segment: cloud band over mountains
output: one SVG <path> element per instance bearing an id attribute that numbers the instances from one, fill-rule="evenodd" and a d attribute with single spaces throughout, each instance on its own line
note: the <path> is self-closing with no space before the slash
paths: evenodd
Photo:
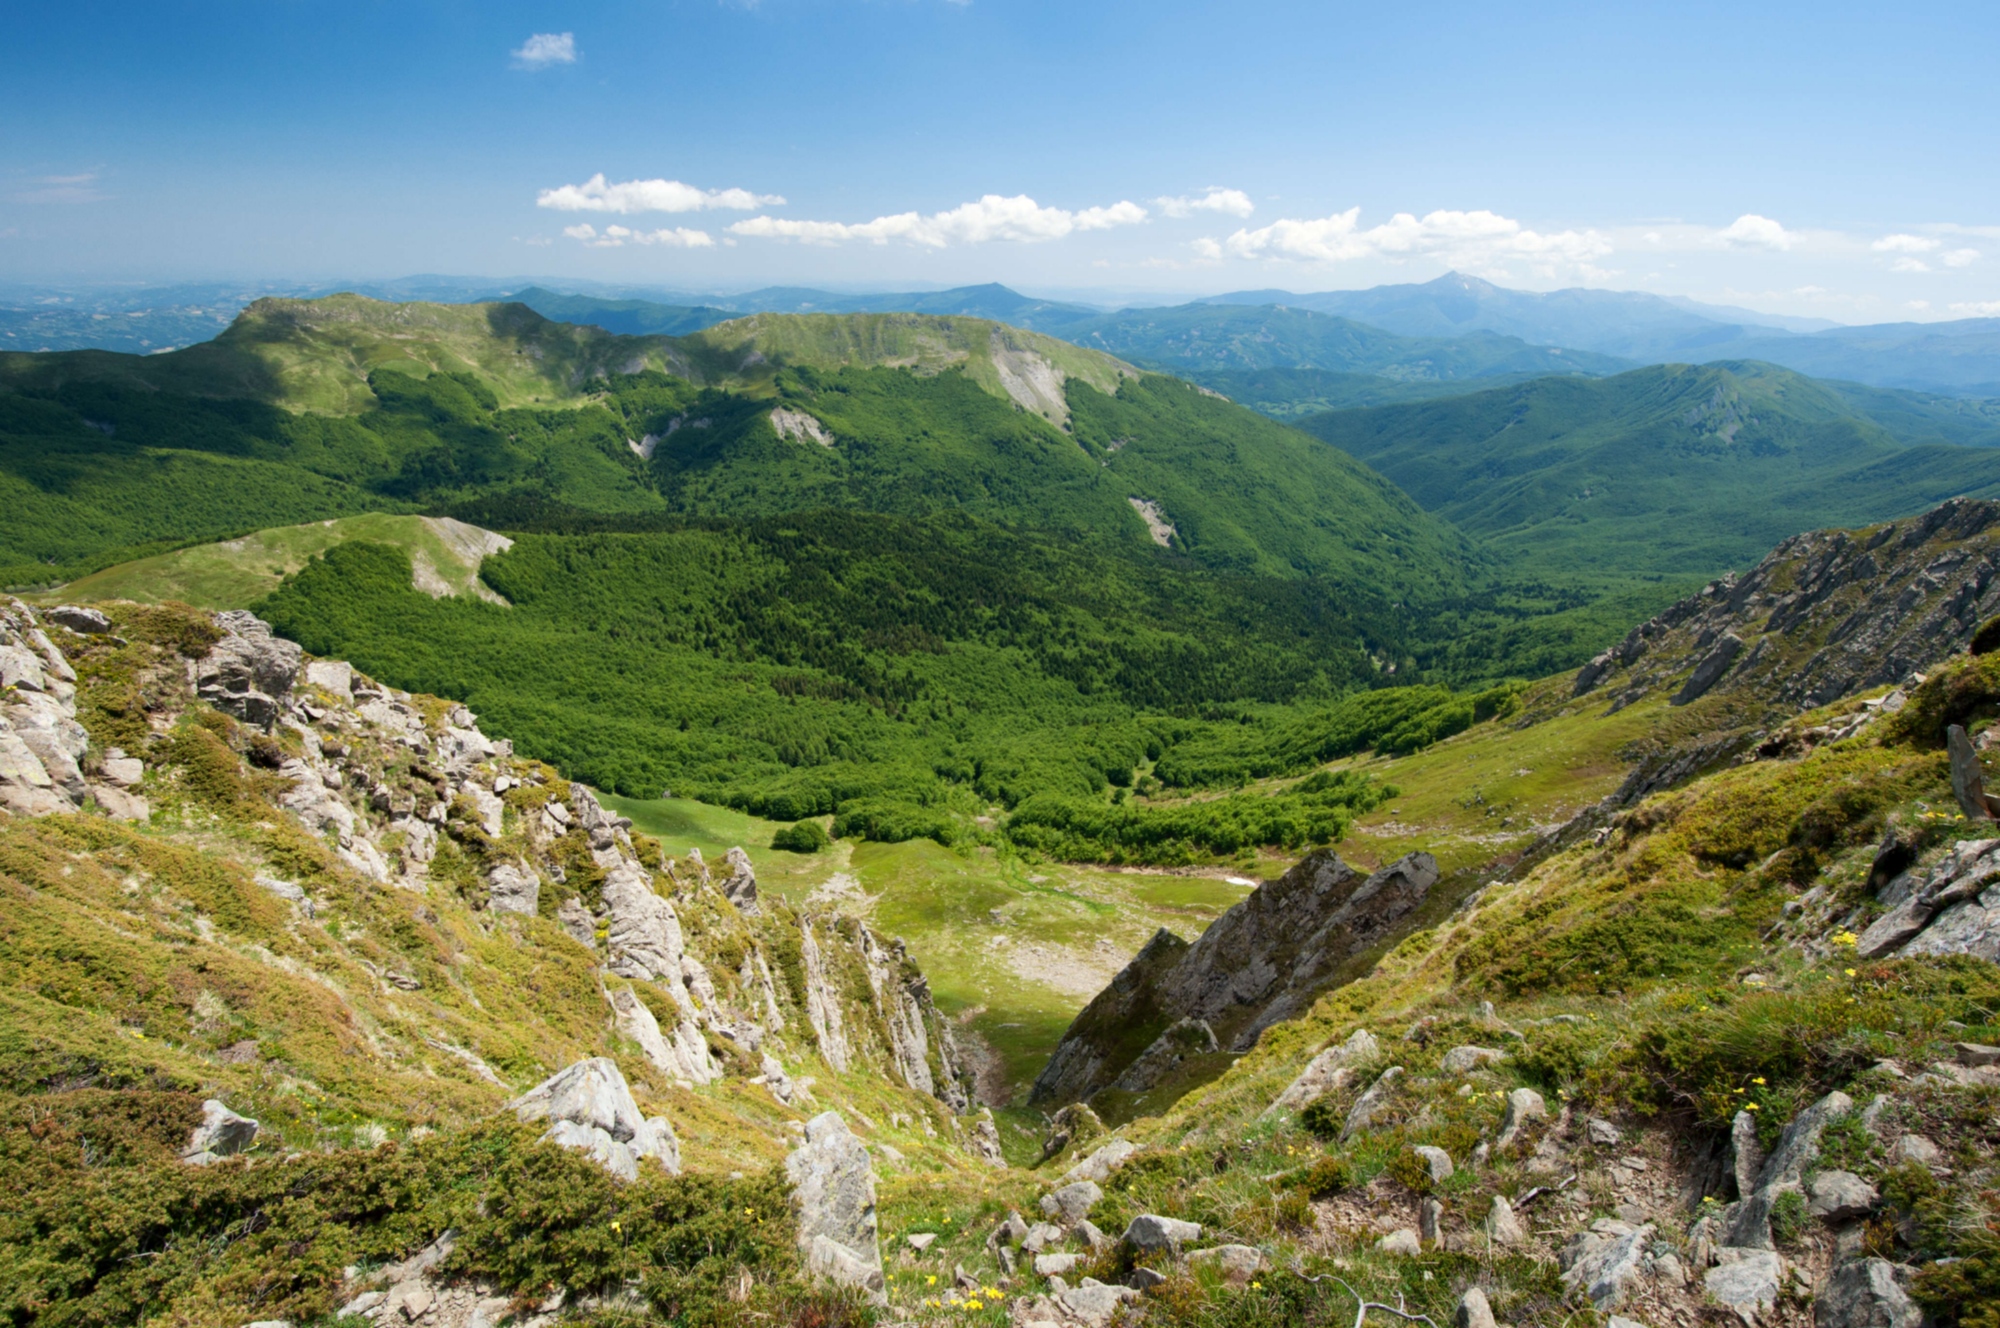
<path id="1" fill-rule="evenodd" d="M 762 210 L 786 206 L 785 196 L 737 187 L 710 189 L 664 177 L 613 181 L 600 171 L 582 182 L 538 190 L 536 206 L 556 212 L 628 216 L 646 213 L 759 212 L 728 225 L 720 236 L 682 226 L 649 229 L 583 222 L 563 227 L 564 236 L 591 248 L 651 247 L 701 251 L 757 239 L 817 246 L 906 246 L 933 251 L 997 243 L 1034 245 L 1161 222 L 1180 235 L 1166 242 L 1184 258 L 1132 256 L 1131 267 L 1210 267 L 1232 261 L 1301 269 L 1430 263 L 1507 281 L 1524 272 L 1544 279 L 1598 282 L 1629 273 L 1630 267 L 1708 253 L 1774 263 L 1856 263 L 1898 275 L 1953 274 L 1980 265 L 1984 253 L 1966 240 L 2000 238 L 2000 230 L 1944 224 L 1919 226 L 1876 237 L 1794 227 L 1761 213 L 1745 212 L 1723 226 L 1674 221 L 1540 230 L 1490 209 L 1397 212 L 1378 224 L 1364 227 L 1360 205 L 1323 216 L 1281 217 L 1261 226 L 1242 225 L 1228 234 L 1200 234 L 1204 222 L 1250 217 L 1258 207 L 1244 190 L 1212 184 L 1197 192 L 1073 209 L 1042 204 L 1028 194 L 991 194 L 936 212 L 904 211 L 857 221 L 781 217 Z M 1824 287 L 1792 279 L 1792 296 L 1826 299 Z M 1930 305 L 1912 298 L 1906 307 L 1921 311 Z M 1975 306 L 1955 303 L 1953 311 L 1971 312 Z"/>
<path id="2" fill-rule="evenodd" d="M 761 216 L 734 223 L 728 229 L 732 235 L 827 244 L 861 241 L 879 244 L 901 241 L 932 248 L 1000 241 L 1031 243 L 1060 239 L 1077 232 L 1099 231 L 1146 221 L 1147 209 L 1128 201 L 1074 211 L 1040 205 L 1026 194 L 1009 197 L 989 194 L 949 210 L 926 215 L 912 211 L 880 217 L 861 223 L 797 220 Z"/>

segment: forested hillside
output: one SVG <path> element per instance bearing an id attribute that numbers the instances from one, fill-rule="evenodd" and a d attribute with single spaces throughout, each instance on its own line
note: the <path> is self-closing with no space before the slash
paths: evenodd
<path id="1" fill-rule="evenodd" d="M 509 605 L 420 594 L 402 552 L 365 541 L 334 548 L 258 605 L 282 631 L 321 653 L 338 645 L 364 668 L 466 700 L 527 750 L 597 785 L 636 797 L 671 791 L 786 821 L 834 813 L 836 831 L 865 839 L 977 840 L 984 816 L 1004 809 L 1069 859 L 1181 861 L 1336 838 L 1352 811 L 1381 796 L 1357 784 L 1304 784 L 1180 806 L 1126 804 L 1126 789 L 1232 788 L 1251 778 L 1304 775 L 1322 761 L 1372 747 L 1411 751 L 1505 707 L 1506 689 L 1467 701 L 1438 686 L 1349 695 L 1409 670 L 1416 638 L 1379 597 L 1342 594 L 1312 579 L 1199 577 L 1141 557 L 1113 557 L 953 515 L 913 521 L 858 514 L 802 514 L 647 534 L 528 536 L 483 563 L 482 576 Z"/>
<path id="2" fill-rule="evenodd" d="M 1857 402 L 1930 435 L 1977 436 L 1922 397 L 1898 397 L 1823 383 L 1766 364 L 1733 363 L 1698 367 L 1662 365 L 1602 379 L 1550 378 L 1443 400 L 1328 413 L 1303 419 L 1298 426 L 1381 470 L 1432 512 L 1448 519 L 1518 565 L 1575 573 L 1704 573 L 1745 563 L 1777 540 L 1810 527 L 1884 519 L 1958 495 L 2000 492 L 2000 451 L 1976 447 L 1908 445 L 1857 406 Z"/>
<path id="3" fill-rule="evenodd" d="M 1368 469 L 1250 411 L 1087 350 L 979 320 L 908 315 L 754 316 L 683 338 L 628 338 L 550 322 L 521 306 L 392 305 L 345 295 L 320 302 L 260 300 L 216 342 L 147 358 L 94 352 L 0 358 L 0 496 L 20 515 L 0 535 L 0 584 L 47 584 L 167 545 L 373 510 L 459 514 L 493 525 L 556 513 L 619 519 L 759 515 L 830 506 L 920 515 L 950 509 L 1116 547 L 1162 545 L 1204 567 L 1274 575 L 1331 574 L 1389 591 L 1462 587 L 1471 555 L 1465 542 Z"/>

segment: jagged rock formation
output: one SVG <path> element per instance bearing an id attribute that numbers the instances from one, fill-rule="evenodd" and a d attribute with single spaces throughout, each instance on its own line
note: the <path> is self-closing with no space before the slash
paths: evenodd
<path id="1" fill-rule="evenodd" d="M 18 599 L 0 611 L 0 806 L 19 814 L 39 815 L 76 810 L 92 791 L 80 765 L 88 748 L 88 736 L 76 719 L 76 675 L 63 654 L 38 623 L 32 611 Z"/>
<path id="2" fill-rule="evenodd" d="M 628 819 L 609 813 L 592 792 L 484 734 L 469 709 L 379 686 L 342 661 L 311 660 L 251 613 L 216 614 L 192 657 L 166 659 L 140 681 L 160 695 L 151 729 L 164 735 L 188 708 L 204 701 L 245 726 L 234 740 L 264 772 L 270 799 L 364 878 L 419 895 L 452 891 L 496 924 L 547 916 L 596 959 L 610 1027 L 668 1080 L 695 1087 L 721 1079 L 729 1065 L 778 1067 L 762 1077 L 784 1101 L 804 1097 L 772 1051 L 820 1056 L 835 1073 L 882 1074 L 960 1114 L 969 1108 L 971 1075 L 923 976 L 904 949 L 850 918 L 801 917 L 780 902 L 759 901 L 750 857 L 733 848 L 720 887 L 694 852 L 679 872 L 657 844 L 642 852 Z M 74 812 L 87 806 L 142 820 L 149 815 L 150 763 L 114 747 L 98 752 L 77 716 L 77 674 L 60 643 L 114 642 L 110 619 L 96 609 L 70 605 L 44 620 L 14 600 L 0 612 L 0 808 L 29 817 Z M 642 1122 L 599 1126 L 606 1140 L 585 1141 L 623 1172 L 623 1156 L 667 1155 L 645 1149 Z M 257 883 L 311 918 L 316 904 L 297 883 L 266 872 Z M 439 1041 L 488 1081 L 499 1082 L 479 1057 Z M 383 970 L 383 982 L 413 991 L 416 978 Z M 619 1074 L 613 1061 L 583 1061 Z"/>
<path id="3" fill-rule="evenodd" d="M 2000 611 L 2000 503 L 1955 499 L 1917 517 L 1853 531 L 1819 530 L 1785 540 L 1748 574 L 1725 576 L 1631 631 L 1624 640 L 1587 663 L 1576 676 L 1573 694 L 1608 697 L 1613 710 L 1665 691 L 1676 706 L 1719 695 L 1750 696 L 1771 710 L 1796 713 L 1869 688 L 1896 683 L 1967 645 L 1980 625 Z"/>
<path id="4" fill-rule="evenodd" d="M 249 723 L 268 729 L 281 713 L 283 701 L 298 676 L 304 653 L 297 644 L 274 637 L 270 626 L 247 611 L 233 610 L 217 614 L 214 622 L 226 633 L 195 666 L 196 693 L 219 709 Z"/>
<path id="5" fill-rule="evenodd" d="M 1075 1019 L 1033 1088 L 1030 1104 L 1059 1104 L 1083 1100 L 1108 1087 L 1137 1094 L 1159 1083 L 1187 1058 L 1208 1051 L 1246 1052 L 1271 1024 L 1300 1015 L 1336 979 L 1342 966 L 1380 943 L 1421 903 L 1438 878 L 1437 864 L 1428 854 L 1414 853 L 1365 878 L 1329 850 L 1319 850 L 1224 913 L 1191 946 L 1162 930 Z"/>

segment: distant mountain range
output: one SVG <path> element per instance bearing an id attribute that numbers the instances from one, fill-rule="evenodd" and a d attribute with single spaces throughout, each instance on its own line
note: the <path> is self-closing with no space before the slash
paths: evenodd
<path id="1" fill-rule="evenodd" d="M 0 350 L 104 349 L 150 354 L 212 338 L 250 300 L 269 293 L 314 298 L 342 289 L 384 300 L 464 303 L 517 300 L 558 321 L 593 325 L 624 335 L 684 335 L 748 314 L 908 312 L 989 319 L 1084 344 L 1230 392 L 1244 372 L 1311 371 L 1344 377 L 1297 381 L 1265 376 L 1256 389 L 1259 408 L 1284 419 L 1314 409 L 1433 397 L 1439 384 L 1483 379 L 1503 383 L 1545 374 L 1607 374 L 1647 364 L 1762 360 L 1821 378 L 1964 397 L 2000 397 L 2000 319 L 1847 326 L 1643 293 L 1582 289 L 1524 293 L 1455 272 L 1426 283 L 1312 293 L 1267 289 L 1232 292 L 1182 306 L 1115 310 L 1028 296 L 996 283 L 936 291 L 853 293 L 805 287 L 771 287 L 729 295 L 569 281 L 416 276 L 392 281 L 284 289 L 250 282 L 79 290 L 0 286 Z"/>

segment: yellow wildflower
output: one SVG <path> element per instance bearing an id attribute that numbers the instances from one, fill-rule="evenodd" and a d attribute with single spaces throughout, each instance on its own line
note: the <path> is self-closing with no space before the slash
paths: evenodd
<path id="1" fill-rule="evenodd" d="M 1757 1086 L 1764 1086 L 1767 1082 L 1764 1077 L 1759 1076 L 1752 1078 L 1751 1083 Z"/>
<path id="2" fill-rule="evenodd" d="M 1857 976 L 1857 970 L 1853 968 L 1848 968 L 1844 970 L 1846 976 L 1851 978 Z"/>
<path id="3" fill-rule="evenodd" d="M 1756 1111 L 1760 1110 L 1760 1104 L 1753 1102 L 1746 1104 L 1746 1109 L 1752 1111 Z"/>

